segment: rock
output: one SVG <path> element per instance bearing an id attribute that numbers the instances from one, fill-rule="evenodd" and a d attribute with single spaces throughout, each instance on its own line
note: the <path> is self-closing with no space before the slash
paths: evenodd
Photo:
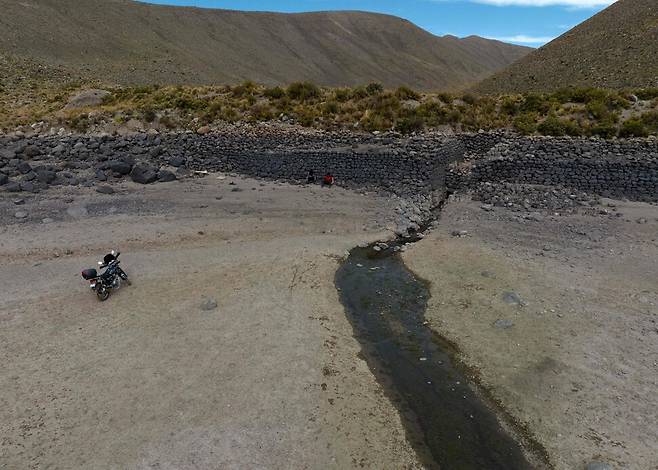
<path id="1" fill-rule="evenodd" d="M 517 293 L 509 291 L 502 293 L 502 299 L 506 304 L 511 305 L 523 306 L 526 305 L 525 303 L 520 297 Z"/>
<path id="2" fill-rule="evenodd" d="M 92 89 L 88 90 L 85 90 L 70 98 L 67 104 L 64 108 L 66 110 L 90 107 L 95 107 L 101 105 L 106 97 L 110 95 L 111 93 L 105 90 L 99 89 Z"/>
<path id="3" fill-rule="evenodd" d="M 98 181 L 102 181 L 103 182 L 108 180 L 107 176 L 104 171 L 99 169 L 95 173 L 95 177 Z"/>
<path id="4" fill-rule="evenodd" d="M 131 163 L 121 160 L 112 160 L 107 163 L 107 167 L 112 171 L 117 174 L 122 175 L 127 175 L 131 173 L 133 166 Z"/>
<path id="5" fill-rule="evenodd" d="M 88 211 L 86 207 L 84 206 L 72 206 L 66 209 L 66 211 L 69 216 L 76 218 L 82 218 L 87 216 L 88 215 Z"/>
<path id="6" fill-rule="evenodd" d="M 26 162 L 22 161 L 18 166 L 18 171 L 23 174 L 27 174 L 31 172 L 32 170 L 32 168 L 30 164 Z"/>
<path id="7" fill-rule="evenodd" d="M 28 181 L 24 181 L 20 183 L 20 190 L 26 192 L 34 192 L 36 188 L 34 184 L 32 182 Z"/>
<path id="8" fill-rule="evenodd" d="M 20 184 L 17 182 L 12 182 L 14 181 L 7 183 L 5 186 L 6 191 L 11 192 L 20 192 L 21 190 Z"/>
<path id="9" fill-rule="evenodd" d="M 9 177 L 3 173 L 0 173 L 0 186 L 2 186 L 8 183 L 9 181 Z"/>
<path id="10" fill-rule="evenodd" d="M 613 470 L 613 468 L 610 464 L 602 462 L 590 462 L 585 468 L 585 470 Z"/>
<path id="11" fill-rule="evenodd" d="M 158 176 L 158 181 L 163 182 L 167 182 L 174 181 L 177 179 L 175 174 L 170 171 L 166 170 L 160 170 L 158 173 L 157 178 Z"/>
<path id="12" fill-rule="evenodd" d="M 23 153 L 24 158 L 33 158 L 38 156 L 42 153 L 40 149 L 36 146 L 32 145 L 29 145 L 24 148 Z"/>
<path id="13" fill-rule="evenodd" d="M 18 211 L 13 215 L 18 219 L 24 219 L 28 217 L 28 213 L 25 211 Z"/>
<path id="14" fill-rule="evenodd" d="M 463 230 L 459 231 L 455 230 L 456 231 L 452 231 L 451 234 L 454 237 L 464 237 L 468 235 L 468 231 Z"/>
<path id="15" fill-rule="evenodd" d="M 218 305 L 215 299 L 210 298 L 203 302 L 200 307 L 202 311 L 210 311 L 215 310 L 218 306 Z"/>
<path id="16" fill-rule="evenodd" d="M 640 218 L 635 221 L 639 224 L 647 224 L 648 222 L 646 218 Z"/>
<path id="17" fill-rule="evenodd" d="M 13 202 L 16 205 L 23 205 L 25 204 L 25 200 L 23 199 L 14 199 Z"/>
<path id="18" fill-rule="evenodd" d="M 38 181 L 45 184 L 50 184 L 55 180 L 57 175 L 54 171 L 46 170 L 37 170 L 36 172 Z"/>
<path id="19" fill-rule="evenodd" d="M 143 164 L 139 164 L 134 166 L 130 174 L 131 177 L 134 182 L 142 184 L 149 184 L 155 182 L 158 178 L 158 174 L 156 170 L 152 167 Z"/>
<path id="20" fill-rule="evenodd" d="M 169 160 L 169 164 L 174 167 L 181 167 L 185 165 L 187 160 L 183 157 L 179 156 L 175 156 L 170 159 Z"/>
<path id="21" fill-rule="evenodd" d="M 490 204 L 484 204 L 480 206 L 482 210 L 487 211 L 489 212 L 494 210 L 494 206 Z"/>
<path id="22" fill-rule="evenodd" d="M 196 132 L 200 135 L 205 135 L 209 133 L 210 133 L 211 130 L 209 126 L 203 126 L 199 128 L 198 128 Z"/>
<path id="23" fill-rule="evenodd" d="M 43 218 L 42 221 L 43 224 L 49 224 L 54 222 L 54 219 L 50 218 Z"/>
<path id="24" fill-rule="evenodd" d="M 512 328 L 514 324 L 512 320 L 506 319 L 499 319 L 494 322 L 494 326 L 497 328 L 502 329 L 507 329 Z"/>
<path id="25" fill-rule="evenodd" d="M 96 186 L 96 192 L 100 193 L 101 194 L 107 194 L 107 195 L 116 193 L 115 192 L 115 190 L 111 187 L 106 185 Z"/>

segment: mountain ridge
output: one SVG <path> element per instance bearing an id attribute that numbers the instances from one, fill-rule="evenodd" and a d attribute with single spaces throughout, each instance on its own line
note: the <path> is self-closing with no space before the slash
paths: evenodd
<path id="1" fill-rule="evenodd" d="M 609 7 L 542 47 L 534 51 L 475 86 L 474 91 L 489 94 L 533 92 L 548 92 L 567 87 L 592 87 L 616 89 L 629 88 L 658 87 L 658 2 L 654 0 L 619 0 Z"/>
<path id="2" fill-rule="evenodd" d="M 435 36 L 407 20 L 386 14 L 357 11 L 336 11 L 289 14 L 157 5 L 129 0 L 49 0 L 0 0 L 0 9 L 5 13 L 0 19 L 0 54 L 33 61 L 46 66 L 62 67 L 91 78 L 101 77 L 119 84 L 200 84 L 234 83 L 244 80 L 251 80 L 268 85 L 279 85 L 301 80 L 307 80 L 329 86 L 351 86 L 377 80 L 388 87 L 406 85 L 425 90 L 455 90 L 471 85 L 525 55 L 531 49 L 482 38 L 459 38 Z"/>

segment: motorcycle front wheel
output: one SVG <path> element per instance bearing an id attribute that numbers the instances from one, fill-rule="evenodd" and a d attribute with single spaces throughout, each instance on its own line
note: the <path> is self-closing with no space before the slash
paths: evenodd
<path id="1" fill-rule="evenodd" d="M 99 287 L 96 292 L 97 296 L 100 301 L 106 301 L 108 298 L 110 294 L 109 290 L 103 287 Z"/>

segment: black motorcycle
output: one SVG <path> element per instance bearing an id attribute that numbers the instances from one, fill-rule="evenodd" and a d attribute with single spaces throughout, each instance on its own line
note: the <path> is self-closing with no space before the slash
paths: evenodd
<path id="1" fill-rule="evenodd" d="M 95 291 L 97 296 L 100 301 L 104 301 L 108 299 L 111 290 L 120 288 L 121 281 L 125 281 L 129 285 L 131 284 L 127 274 L 121 268 L 119 259 L 120 253 L 113 251 L 105 256 L 102 262 L 98 262 L 100 269 L 106 269 L 100 275 L 95 268 L 82 270 L 82 277 L 90 282 L 90 288 Z"/>

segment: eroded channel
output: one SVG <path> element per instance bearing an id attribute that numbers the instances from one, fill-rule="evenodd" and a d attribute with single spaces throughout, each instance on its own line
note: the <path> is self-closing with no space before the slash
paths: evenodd
<path id="1" fill-rule="evenodd" d="M 494 411 L 481 400 L 465 376 L 452 360 L 451 354 L 425 323 L 425 312 L 430 295 L 427 283 L 415 276 L 404 264 L 395 248 L 397 242 L 386 248 L 376 244 L 363 248 L 354 248 L 336 273 L 336 285 L 370 368 L 384 385 L 403 416 L 408 437 L 427 467 L 451 470 L 513 470 L 534 468 L 525 457 L 520 445 L 500 424 Z"/>

